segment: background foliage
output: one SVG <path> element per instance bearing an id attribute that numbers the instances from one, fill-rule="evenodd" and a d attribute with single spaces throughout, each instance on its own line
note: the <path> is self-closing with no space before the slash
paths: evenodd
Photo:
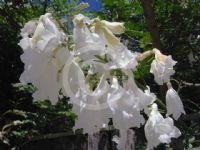
<path id="1" fill-rule="evenodd" d="M 17 44 L 20 39 L 20 30 L 26 22 L 39 16 L 43 14 L 46 10 L 48 5 L 47 1 L 42 1 L 38 2 L 26 0 L 19 1 L 17 0 L 6 0 L 0 2 L 0 44 L 1 42 L 0 51 L 0 70 L 1 74 L 0 81 L 0 126 L 1 130 L 0 135 L 0 150 L 4 147 L 8 149 L 20 149 L 34 136 L 49 133 L 72 131 L 72 127 L 73 127 L 76 116 L 71 110 L 72 105 L 68 104 L 68 99 L 64 97 L 59 99 L 58 103 L 54 107 L 48 100 L 42 101 L 33 102 L 32 96 L 31 96 L 35 89 L 32 85 L 25 85 L 18 83 L 20 75 L 23 70 L 23 65 L 20 60 L 20 56 L 22 52 L 21 48 Z M 57 7 L 61 10 L 65 6 L 61 2 L 57 1 L 51 5 L 55 6 L 51 8 L 53 9 Z M 64 10 L 65 12 L 69 7 Z"/>

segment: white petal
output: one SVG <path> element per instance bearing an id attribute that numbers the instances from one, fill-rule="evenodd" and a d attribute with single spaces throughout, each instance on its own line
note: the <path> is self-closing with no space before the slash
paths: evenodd
<path id="1" fill-rule="evenodd" d="M 162 115 L 158 112 L 157 104 L 154 103 L 152 106 L 152 110 L 150 114 L 149 118 L 145 126 L 145 135 L 147 139 L 148 143 L 147 144 L 147 149 L 153 149 L 153 148 L 158 146 L 161 143 L 169 143 L 171 142 L 171 138 L 176 138 L 180 136 L 181 134 L 181 133 L 174 125 L 173 120 L 169 117 L 164 119 Z"/>
<path id="2" fill-rule="evenodd" d="M 115 34 L 120 34 L 124 33 L 125 30 L 124 23 L 116 22 L 110 22 L 103 20 L 100 22 L 102 23 L 110 30 Z"/>
<path id="3" fill-rule="evenodd" d="M 176 72 L 173 69 L 173 67 L 176 63 L 177 62 L 173 60 L 171 56 L 167 56 L 162 54 L 161 53 L 158 49 L 153 49 L 155 53 L 155 61 L 154 59 L 151 65 L 150 71 L 154 76 L 154 80 L 158 83 L 156 84 L 162 85 L 164 83 L 169 82 L 170 78 L 170 76 L 174 74 Z"/>
<path id="4" fill-rule="evenodd" d="M 178 120 L 178 119 L 181 115 L 182 113 L 185 114 L 185 110 L 184 110 L 182 102 L 177 92 L 171 87 L 172 88 L 169 88 L 166 94 L 166 102 L 167 110 L 167 114 L 170 115 L 172 114 L 174 119 L 177 120 Z"/>

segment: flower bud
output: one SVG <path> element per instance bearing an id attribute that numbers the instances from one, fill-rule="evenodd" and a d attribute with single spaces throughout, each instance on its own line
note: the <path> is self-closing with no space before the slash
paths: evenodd
<path id="1" fill-rule="evenodd" d="M 88 7 L 89 7 L 89 4 L 87 3 L 81 2 L 80 4 L 75 7 L 74 8 L 75 11 L 79 11 Z"/>
<path id="2" fill-rule="evenodd" d="M 116 22 L 110 22 L 103 20 L 100 22 L 109 29 L 112 33 L 116 34 L 120 34 L 124 33 L 125 30 L 124 23 Z"/>
<path id="3" fill-rule="evenodd" d="M 175 120 L 179 120 L 178 119 L 181 115 L 182 113 L 185 114 L 185 110 L 184 110 L 182 102 L 178 94 L 172 87 L 170 82 L 167 83 L 168 89 L 168 90 L 166 94 L 166 102 L 167 110 L 167 114 L 169 115 L 173 114 L 172 115 Z"/>

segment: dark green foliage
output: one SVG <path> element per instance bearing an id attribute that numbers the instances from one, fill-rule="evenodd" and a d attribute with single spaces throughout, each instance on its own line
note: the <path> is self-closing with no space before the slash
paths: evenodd
<path id="1" fill-rule="evenodd" d="M 35 136 L 49 133 L 66 132 L 72 132 L 72 128 L 74 125 L 74 120 L 78 117 L 74 113 L 70 111 L 73 105 L 68 104 L 69 99 L 65 97 L 59 99 L 57 105 L 52 105 L 49 100 L 37 101 L 34 103 L 30 103 L 28 107 L 26 105 L 27 103 L 24 104 L 23 100 L 26 99 L 25 95 L 21 95 L 16 106 L 18 106 L 17 108 L 13 107 L 14 108 L 8 110 L 1 114 L 1 127 L 2 131 L 0 133 L 1 137 L 0 138 L 2 143 L 9 145 L 10 147 L 21 148 L 30 140 Z M 27 85 L 21 85 L 17 84 L 19 89 L 15 91 L 21 92 L 28 93 L 35 90 L 31 86 Z M 20 99 L 23 99 L 21 104 Z"/>
<path id="2" fill-rule="evenodd" d="M 32 19 L 37 18 L 45 12 L 47 8 L 46 1 L 39 3 L 35 3 L 34 1 L 24 0 L 20 1 L 16 0 L 5 0 L 4 2 L 0 2 L 0 47 L 0 116 L 0 150 L 4 147 L 8 147 L 8 149 L 21 149 L 33 136 L 40 135 L 48 133 L 52 133 L 69 131 L 71 132 L 74 125 L 74 121 L 76 116 L 71 110 L 71 104 L 68 104 L 69 99 L 64 97 L 59 99 L 58 103 L 54 106 L 48 100 L 42 101 L 38 101 L 33 104 L 32 94 L 36 89 L 31 85 L 27 85 L 20 83 L 18 83 L 20 75 L 23 71 L 23 64 L 20 59 L 22 52 L 21 48 L 17 44 L 20 39 L 20 30 L 26 22 Z"/>
<path id="3" fill-rule="evenodd" d="M 20 39 L 20 29 L 23 27 L 24 23 L 33 18 L 37 17 L 42 14 L 42 10 L 41 7 L 37 7 L 35 6 L 27 0 L 20 1 L 14 0 L 5 0 L 5 1 L 1 3 L 0 8 L 0 44 L 1 42 L 0 51 L 0 70 L 1 74 L 0 81 L 0 111 L 1 113 L 9 109 L 14 107 L 14 108 L 18 107 L 19 100 L 17 99 L 22 99 L 26 97 L 27 99 L 24 100 L 24 102 L 19 102 L 21 103 L 25 103 L 24 105 L 30 106 L 28 105 L 31 103 L 30 94 L 20 93 L 16 92 L 16 88 L 14 88 L 11 84 L 19 82 L 19 77 L 23 70 L 23 65 L 21 61 L 20 60 L 20 56 L 22 52 L 21 48 L 17 45 Z M 25 96 L 21 95 L 25 94 Z"/>

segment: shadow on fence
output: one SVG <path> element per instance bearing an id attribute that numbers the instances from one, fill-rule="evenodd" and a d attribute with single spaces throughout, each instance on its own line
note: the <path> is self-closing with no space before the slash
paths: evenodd
<path id="1" fill-rule="evenodd" d="M 112 140 L 113 135 L 118 135 L 120 131 L 116 130 L 109 131 L 105 130 L 107 131 L 101 131 L 97 133 L 92 136 L 88 136 L 87 134 L 78 134 L 74 135 L 73 133 L 61 133 L 49 134 L 41 136 L 35 137 L 29 140 L 29 142 L 23 146 L 22 150 L 89 150 L 117 150 L 116 145 Z"/>

